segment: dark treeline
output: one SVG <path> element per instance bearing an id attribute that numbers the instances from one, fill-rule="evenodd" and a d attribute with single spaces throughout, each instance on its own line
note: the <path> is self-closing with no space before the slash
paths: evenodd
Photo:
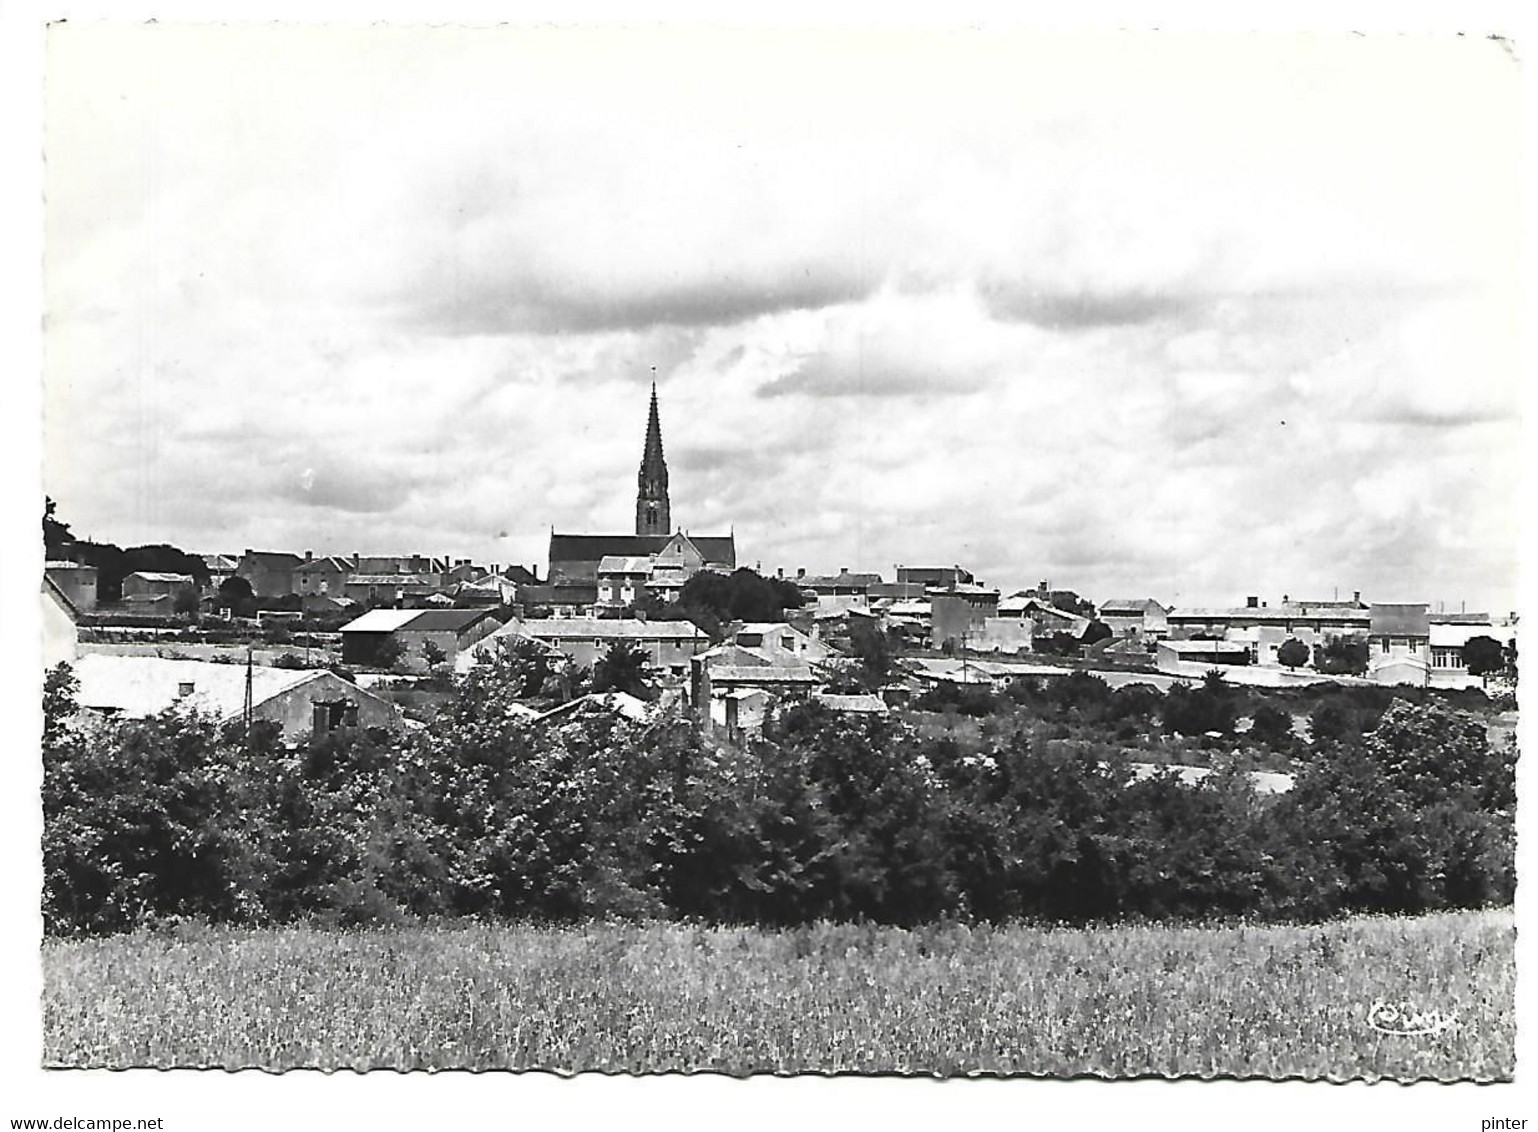
<path id="1" fill-rule="evenodd" d="M 97 599 L 108 604 L 122 599 L 122 581 L 130 574 L 140 571 L 152 571 L 188 574 L 201 587 L 209 581 L 209 572 L 202 558 L 166 544 L 143 545 L 125 549 L 109 543 L 100 543 L 74 538 L 69 525 L 57 519 L 55 503 L 49 498 L 45 503 L 43 522 L 45 556 L 49 561 L 65 559 L 97 567 Z"/>
<path id="2" fill-rule="evenodd" d="M 1165 773 L 1139 778 L 1110 742 L 1102 759 L 1064 752 L 1008 720 L 1039 713 L 1141 726 L 1157 705 L 1146 690 L 1109 694 L 1082 680 L 1010 691 L 1013 707 L 981 745 L 927 736 L 896 717 L 842 717 L 808 705 L 788 712 L 759 740 L 740 750 L 703 743 L 687 719 L 674 715 L 640 726 L 600 713 L 541 728 L 508 713 L 528 678 L 511 656 L 456 680 L 457 694 L 425 730 L 400 735 L 345 733 L 289 751 L 262 725 L 251 732 L 175 714 L 88 727 L 73 722 L 72 678 L 64 667 L 50 674 L 44 707 L 45 923 L 51 934 L 114 932 L 176 916 L 237 923 L 386 923 L 409 917 L 684 917 L 715 922 L 786 925 L 826 918 L 912 924 L 946 918 L 1085 922 L 1143 918 L 1319 919 L 1357 911 L 1410 912 L 1508 902 L 1513 894 L 1514 746 L 1491 747 L 1483 723 L 1436 700 L 1385 702 L 1364 734 L 1346 726 L 1312 745 L 1289 794 L 1260 796 L 1237 766 L 1222 766 L 1196 786 Z M 1177 701 L 1175 715 L 1230 709 Z"/>

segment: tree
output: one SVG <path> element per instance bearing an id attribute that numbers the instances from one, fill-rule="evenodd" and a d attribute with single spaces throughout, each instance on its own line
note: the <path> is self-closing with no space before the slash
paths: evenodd
<path id="1" fill-rule="evenodd" d="M 1476 718 L 1433 700 L 1419 706 L 1396 698 L 1364 741 L 1365 751 L 1416 807 L 1424 807 L 1463 795 L 1476 807 L 1490 811 L 1508 809 L 1515 805 L 1514 753 L 1491 745 L 1486 727 Z"/>
<path id="2" fill-rule="evenodd" d="M 721 623 L 730 621 L 771 622 L 782 620 L 785 609 L 801 607 L 805 598 L 795 585 L 778 578 L 766 579 L 745 566 L 727 575 L 702 570 L 686 581 L 679 594 L 679 606 L 700 618 L 713 634 Z"/>
<path id="3" fill-rule="evenodd" d="M 1285 750 L 1292 745 L 1293 739 L 1291 715 L 1269 704 L 1261 704 L 1252 712 L 1249 736 L 1253 742 L 1278 750 Z"/>
<path id="4" fill-rule="evenodd" d="M 1365 640 L 1351 637 L 1334 637 L 1321 646 L 1316 644 L 1314 652 L 1315 666 L 1322 674 L 1362 675 L 1366 672 L 1368 664 L 1368 648 Z"/>
<path id="5" fill-rule="evenodd" d="M 221 582 L 217 591 L 216 604 L 218 608 L 231 610 L 238 616 L 252 616 L 255 611 L 255 598 L 253 590 L 248 580 L 238 575 L 230 575 Z"/>
<path id="6" fill-rule="evenodd" d="M 140 571 L 146 571 L 182 574 L 190 576 L 199 587 L 207 584 L 210 576 L 207 565 L 200 556 L 188 553 L 168 544 L 152 544 L 129 548 L 124 553 L 124 575 Z"/>
<path id="7" fill-rule="evenodd" d="M 863 621 L 857 621 L 851 628 L 851 649 L 859 664 L 859 675 L 862 683 L 869 689 L 878 689 L 886 680 L 891 670 L 891 655 L 887 639 L 881 631 Z"/>
<path id="8" fill-rule="evenodd" d="M 1506 667 L 1505 651 L 1497 640 L 1485 635 L 1473 636 L 1463 644 L 1462 653 L 1463 659 L 1470 674 L 1479 677 L 1483 677 L 1500 672 Z"/>
<path id="9" fill-rule="evenodd" d="M 630 642 L 614 641 L 594 666 L 592 678 L 592 690 L 596 692 L 609 691 L 620 691 L 645 699 L 650 699 L 653 693 L 647 678 L 647 658 L 645 652 L 638 646 Z"/>
<path id="10" fill-rule="evenodd" d="M 180 615 L 196 614 L 200 607 L 200 599 L 196 588 L 190 586 L 179 589 L 173 599 L 173 612 Z"/>
<path id="11" fill-rule="evenodd" d="M 1291 669 L 1299 668 L 1308 662 L 1310 658 L 1310 649 L 1305 643 L 1295 638 L 1288 638 L 1277 650 L 1277 659 L 1280 664 Z"/>
<path id="12" fill-rule="evenodd" d="M 1238 708 L 1234 692 L 1216 669 L 1208 672 L 1201 686 L 1195 689 L 1178 682 L 1167 691 L 1164 706 L 1164 723 L 1167 730 L 1188 736 L 1201 735 L 1209 732 L 1232 733 L 1237 722 Z"/>
<path id="13" fill-rule="evenodd" d="M 441 647 L 431 640 L 424 640 L 421 652 L 429 671 L 440 665 L 447 659 L 447 655 Z"/>
<path id="14" fill-rule="evenodd" d="M 45 508 L 42 523 L 45 547 L 45 558 L 49 561 L 62 559 L 73 545 L 74 541 L 69 525 L 58 520 L 55 516 L 57 504 L 50 498 L 45 496 Z"/>
<path id="15" fill-rule="evenodd" d="M 387 669 L 396 667 L 404 655 L 405 649 L 401 641 L 391 633 L 382 637 L 375 646 L 373 659 L 376 666 Z"/>

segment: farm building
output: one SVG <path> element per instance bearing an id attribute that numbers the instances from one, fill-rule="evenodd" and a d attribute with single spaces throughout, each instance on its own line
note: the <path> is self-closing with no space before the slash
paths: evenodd
<path id="1" fill-rule="evenodd" d="M 45 564 L 45 575 L 69 601 L 76 613 L 89 613 L 95 610 L 97 602 L 98 576 L 97 567 L 68 561 L 50 561 Z"/>
<path id="2" fill-rule="evenodd" d="M 142 718 L 176 707 L 208 714 L 221 721 L 238 720 L 244 712 L 249 671 L 253 719 L 279 723 L 285 743 L 294 744 L 307 734 L 347 727 L 397 727 L 401 721 L 394 705 L 326 670 L 291 669 L 143 656 L 91 655 L 82 656 L 72 664 L 79 683 L 78 704 L 86 718 Z"/>
<path id="3" fill-rule="evenodd" d="M 1430 639 L 1429 606 L 1424 603 L 1373 603 L 1370 608 L 1371 627 L 1368 639 L 1369 651 L 1369 678 L 1376 683 L 1386 685 L 1407 684 L 1424 687 L 1428 682 L 1430 663 Z"/>
<path id="4" fill-rule="evenodd" d="M 950 589 L 930 591 L 928 595 L 931 607 L 932 637 L 935 647 L 942 647 L 953 642 L 967 648 L 984 633 L 987 620 L 999 616 L 999 592 L 974 585 L 959 585 Z"/>
<path id="5" fill-rule="evenodd" d="M 1162 604 L 1151 598 L 1137 599 L 1111 599 L 1099 604 L 1099 618 L 1117 637 L 1131 637 L 1158 636 L 1166 634 L 1169 628 L 1168 611 Z"/>
<path id="6" fill-rule="evenodd" d="M 497 641 L 523 639 L 534 640 L 562 653 L 579 666 L 592 666 L 616 643 L 629 644 L 640 648 L 652 668 L 681 675 L 686 672 L 690 657 L 710 646 L 709 638 L 689 621 L 652 621 L 636 619 L 556 618 L 534 618 L 509 622 L 484 640 L 478 654 Z M 462 671 L 474 662 L 472 658 L 462 657 L 458 666 Z"/>
<path id="7" fill-rule="evenodd" d="M 191 575 L 156 571 L 137 571 L 127 575 L 122 581 L 122 596 L 126 603 L 143 604 L 147 605 L 155 603 L 160 599 L 168 599 L 172 601 L 182 594 L 189 593 L 195 594 L 197 590 L 195 581 Z"/>
<path id="8" fill-rule="evenodd" d="M 1193 640 L 1165 640 L 1158 642 L 1156 654 L 1156 666 L 1162 670 L 1171 671 L 1182 671 L 1179 665 L 1193 663 L 1211 665 L 1244 665 L 1250 662 L 1250 651 L 1245 643 L 1233 641 Z"/>
<path id="9" fill-rule="evenodd" d="M 728 630 L 728 640 L 741 648 L 752 650 L 770 661 L 784 662 L 797 660 L 807 663 L 820 663 L 838 655 L 835 649 L 784 622 L 745 622 Z"/>
<path id="10" fill-rule="evenodd" d="M 393 664 L 418 672 L 428 672 L 430 655 L 435 651 L 441 654 L 440 663 L 454 664 L 466 650 L 502 627 L 492 609 L 437 609 L 411 610 L 377 609 L 342 627 L 343 663 L 367 666 L 390 667 L 391 653 L 396 652 Z"/>

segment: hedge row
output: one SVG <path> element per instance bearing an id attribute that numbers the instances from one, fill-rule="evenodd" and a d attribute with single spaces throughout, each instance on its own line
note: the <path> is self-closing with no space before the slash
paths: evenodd
<path id="1" fill-rule="evenodd" d="M 1167 774 L 1141 778 L 1108 747 L 1105 759 L 1053 753 L 1022 730 L 993 737 L 982 752 L 927 738 L 895 718 L 841 717 L 812 706 L 792 710 L 745 750 L 704 744 L 687 719 L 673 714 L 643 726 L 600 713 L 541 728 L 507 712 L 523 676 L 496 666 L 477 667 L 429 729 L 404 736 L 352 733 L 285 751 L 266 727 L 248 737 L 203 718 L 172 715 L 89 728 L 74 724 L 68 669 L 50 675 L 45 707 L 45 920 L 50 933 L 113 932 L 172 916 L 245 923 L 387 921 L 406 916 L 540 917 L 639 916 L 782 925 L 822 919 L 917 923 L 949 918 L 1073 921 L 1226 917 L 1314 919 L 1358 911 L 1408 912 L 1509 902 L 1513 889 L 1513 748 L 1492 749 L 1480 722 L 1439 704 L 1392 703 L 1365 738 L 1320 747 L 1288 795 L 1260 797 L 1240 771 L 1220 769 L 1195 787 Z"/>

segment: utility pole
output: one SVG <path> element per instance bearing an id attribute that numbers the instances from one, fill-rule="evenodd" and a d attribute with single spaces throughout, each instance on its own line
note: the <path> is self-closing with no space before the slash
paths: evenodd
<path id="1" fill-rule="evenodd" d="M 249 751 L 250 746 L 253 709 L 253 653 L 252 646 L 248 644 L 248 653 L 244 695 L 243 718 L 245 737 L 245 745 Z"/>

